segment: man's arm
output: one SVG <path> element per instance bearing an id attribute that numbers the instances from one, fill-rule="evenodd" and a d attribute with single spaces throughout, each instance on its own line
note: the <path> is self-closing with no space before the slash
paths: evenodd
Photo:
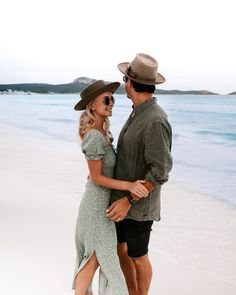
<path id="1" fill-rule="evenodd" d="M 145 147 L 144 154 L 145 160 L 148 166 L 148 171 L 145 176 L 145 180 L 146 179 L 156 186 L 160 186 L 168 180 L 169 173 L 172 167 L 171 145 L 172 143 L 172 134 L 171 127 L 168 122 L 165 123 L 155 122 L 147 130 L 145 136 Z"/>

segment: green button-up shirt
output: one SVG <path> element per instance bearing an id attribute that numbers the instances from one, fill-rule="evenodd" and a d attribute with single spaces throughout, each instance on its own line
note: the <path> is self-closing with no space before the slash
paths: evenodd
<path id="1" fill-rule="evenodd" d="M 171 147 L 172 139 L 172 131 L 165 112 L 157 103 L 155 97 L 134 108 L 132 112 L 120 133 L 117 146 L 117 159 L 115 171 L 115 178 L 121 180 L 134 181 L 140 179 L 147 179 L 155 185 L 155 189 L 151 192 L 147 198 L 143 198 L 133 204 L 128 213 L 127 218 L 143 221 L 148 220 L 160 220 L 160 197 L 161 185 L 168 180 L 168 175 L 172 167 Z M 111 197 L 112 203 L 130 193 L 125 191 L 113 190 Z"/>

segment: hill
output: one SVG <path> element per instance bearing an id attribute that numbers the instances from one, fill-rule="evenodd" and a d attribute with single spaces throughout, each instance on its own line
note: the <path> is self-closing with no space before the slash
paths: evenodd
<path id="1" fill-rule="evenodd" d="M 21 92 L 28 93 L 37 93 L 42 94 L 59 93 L 63 94 L 78 93 L 84 88 L 88 85 L 97 80 L 86 77 L 79 77 L 81 78 L 76 78 L 73 82 L 65 84 L 57 84 L 57 85 L 42 83 L 34 83 L 12 84 L 0 84 L 0 94 L 7 93 L 17 93 Z M 207 95 L 211 95 L 216 94 L 206 90 L 197 91 L 195 90 L 182 91 L 180 90 L 167 90 L 157 89 L 155 94 L 169 94 L 173 95 L 178 94 L 184 95 L 183 94 Z M 125 94 L 124 86 L 122 83 L 117 92 L 117 93 L 121 94 Z"/>

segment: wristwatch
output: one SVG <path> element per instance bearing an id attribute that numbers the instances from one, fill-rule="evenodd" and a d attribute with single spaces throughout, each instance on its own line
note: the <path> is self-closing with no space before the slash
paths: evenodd
<path id="1" fill-rule="evenodd" d="M 131 195 L 128 195 L 126 196 L 130 204 L 132 205 L 138 201 L 134 199 Z"/>

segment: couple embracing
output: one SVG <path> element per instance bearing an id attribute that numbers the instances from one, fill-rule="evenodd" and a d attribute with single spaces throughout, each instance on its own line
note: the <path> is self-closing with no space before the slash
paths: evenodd
<path id="1" fill-rule="evenodd" d="M 166 182 L 172 166 L 171 148 L 172 132 L 166 115 L 153 96 L 155 91 L 155 85 L 165 82 L 165 78 L 159 73 L 157 61 L 149 55 L 140 53 L 130 62 L 125 62 L 118 65 L 118 69 L 124 74 L 124 80 L 127 97 L 132 100 L 133 109 L 119 136 L 116 154 L 112 145 L 112 136 L 109 130 L 109 116 L 111 116 L 115 101 L 113 95 L 121 83 L 115 82 L 106 84 L 101 80 L 92 83 L 81 92 L 81 99 L 75 106 L 75 110 L 83 111 L 80 117 L 79 134 L 82 141 L 82 150 L 88 163 L 89 175 L 84 195 L 79 207 L 79 211 L 76 226 L 76 244 L 77 258 L 73 286 L 76 295 L 92 294 L 92 281 L 95 271 L 99 266 L 99 295 L 147 295 L 152 277 L 152 270 L 148 255 L 148 247 L 151 229 L 153 221 L 160 221 L 160 193 L 162 184 Z"/>

